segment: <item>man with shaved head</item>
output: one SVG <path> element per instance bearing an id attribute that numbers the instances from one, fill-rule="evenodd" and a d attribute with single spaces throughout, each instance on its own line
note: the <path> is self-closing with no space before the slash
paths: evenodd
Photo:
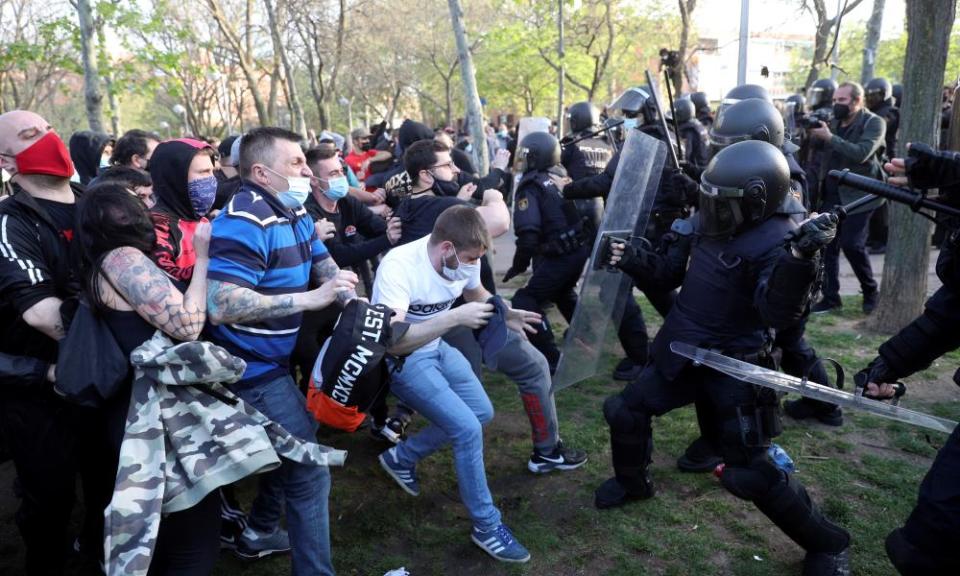
<path id="1" fill-rule="evenodd" d="M 65 336 L 60 304 L 76 295 L 79 286 L 69 264 L 68 251 L 72 240 L 76 196 L 69 179 L 75 170 L 65 144 L 45 119 L 30 111 L 13 111 L 0 115 L 0 167 L 10 173 L 16 194 L 0 204 L 0 302 L 2 318 L 0 345 L 3 353 L 36 360 L 31 365 L 38 374 L 19 379 L 20 386 L 6 386 L 0 395 L 0 426 L 14 461 L 23 499 L 16 518 L 26 549 L 26 574 L 60 574 L 63 570 L 76 477 L 80 464 L 99 472 L 99 482 L 84 474 L 84 490 L 88 517 L 80 546 L 100 555 L 103 511 L 109 497 L 111 469 L 86 450 L 101 444 L 84 439 L 98 428 L 91 416 L 68 404 L 53 391 L 58 340 Z"/>

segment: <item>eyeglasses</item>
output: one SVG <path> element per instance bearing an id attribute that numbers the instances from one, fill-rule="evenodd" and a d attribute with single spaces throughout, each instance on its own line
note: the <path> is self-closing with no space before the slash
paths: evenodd
<path id="1" fill-rule="evenodd" d="M 449 161 L 449 162 L 441 164 L 434 165 L 430 167 L 431 169 L 446 168 L 453 170 L 457 169 L 456 168 L 455 164 L 453 161 Z"/>

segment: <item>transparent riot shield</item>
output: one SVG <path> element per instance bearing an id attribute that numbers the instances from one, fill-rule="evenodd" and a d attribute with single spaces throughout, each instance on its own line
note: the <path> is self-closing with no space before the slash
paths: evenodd
<path id="1" fill-rule="evenodd" d="M 544 117 L 524 117 L 519 121 L 515 153 L 512 166 L 513 182 L 510 199 L 515 211 L 515 198 L 520 178 L 526 169 L 525 160 L 526 151 L 521 145 L 525 136 L 531 133 L 540 132 L 548 132 L 551 124 L 551 119 Z"/>
<path id="2" fill-rule="evenodd" d="M 785 133 L 785 139 L 790 142 L 796 147 L 799 147 L 801 143 L 802 129 L 798 126 L 797 119 L 798 114 L 803 110 L 798 111 L 796 107 L 796 102 L 784 102 L 782 109 L 782 113 L 784 121 Z M 795 150 L 790 151 L 795 153 Z"/>
<path id="3" fill-rule="evenodd" d="M 621 272 L 608 270 L 600 260 L 606 236 L 628 239 L 638 230 L 645 230 L 667 153 L 665 145 L 660 141 L 637 130 L 629 130 L 610 192 L 607 197 L 603 218 L 580 290 L 578 304 L 563 343 L 561 358 L 553 382 L 554 392 L 596 375 L 600 369 L 600 363 L 610 344 L 614 341 L 627 298 L 633 298 L 631 278 Z"/>

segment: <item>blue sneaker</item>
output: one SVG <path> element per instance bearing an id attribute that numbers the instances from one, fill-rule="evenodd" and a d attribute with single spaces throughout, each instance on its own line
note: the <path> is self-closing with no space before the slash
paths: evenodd
<path id="1" fill-rule="evenodd" d="M 398 461 L 395 452 L 397 447 L 393 447 L 380 454 L 378 458 L 382 467 L 397 483 L 404 491 L 413 496 L 418 496 L 420 492 L 419 484 L 416 478 L 414 467 L 407 468 L 402 466 Z"/>
<path id="2" fill-rule="evenodd" d="M 531 557 L 527 549 L 518 542 L 507 527 L 503 523 L 488 531 L 482 531 L 474 526 L 471 536 L 472 541 L 495 559 L 503 562 L 526 563 Z"/>

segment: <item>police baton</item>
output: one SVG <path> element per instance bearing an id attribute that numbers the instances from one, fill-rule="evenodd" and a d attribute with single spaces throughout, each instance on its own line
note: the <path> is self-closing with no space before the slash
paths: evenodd
<path id="1" fill-rule="evenodd" d="M 561 143 L 561 147 L 566 147 L 609 131 L 623 124 L 623 119 L 618 121 L 615 121 L 601 128 L 587 134 L 582 135 L 572 140 Z"/>
<path id="2" fill-rule="evenodd" d="M 659 95 L 658 88 L 649 70 L 645 70 L 645 74 L 647 82 L 651 89 L 651 96 L 656 107 L 660 126 L 663 131 L 672 165 L 677 171 L 681 170 L 678 157 L 673 145 L 662 108 L 659 101 Z"/>
<path id="3" fill-rule="evenodd" d="M 830 170 L 827 176 L 838 181 L 838 185 L 845 185 L 866 192 L 875 196 L 880 197 L 909 206 L 912 211 L 929 216 L 919 211 L 925 208 L 951 216 L 960 218 L 960 209 L 938 201 L 930 199 L 921 193 L 891 185 L 874 179 L 851 173 L 849 169 L 841 170 Z"/>

